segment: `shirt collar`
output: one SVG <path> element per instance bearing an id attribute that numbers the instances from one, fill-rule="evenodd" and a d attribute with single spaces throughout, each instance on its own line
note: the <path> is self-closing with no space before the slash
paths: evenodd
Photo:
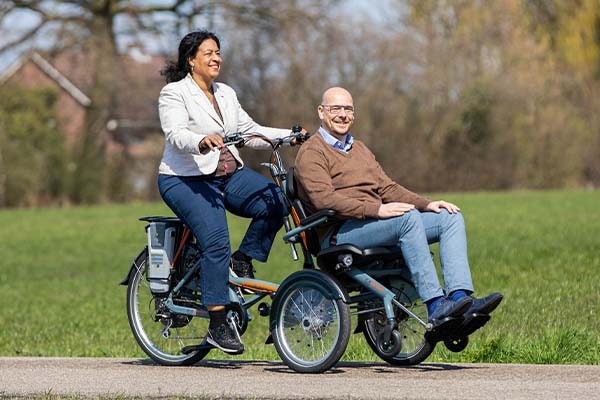
<path id="1" fill-rule="evenodd" d="M 321 126 L 318 131 L 321 135 L 327 144 L 337 149 L 347 153 L 351 149 L 353 142 L 353 136 L 349 132 L 346 136 L 345 143 L 343 143 L 330 134 L 325 130 Z"/>

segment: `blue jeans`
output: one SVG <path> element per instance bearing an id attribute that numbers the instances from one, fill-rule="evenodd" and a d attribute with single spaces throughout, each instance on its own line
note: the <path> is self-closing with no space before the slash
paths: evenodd
<path id="1" fill-rule="evenodd" d="M 433 298 L 445 295 L 438 280 L 437 272 L 430 253 L 429 244 L 436 242 L 440 242 L 440 260 L 446 293 L 461 289 L 470 293 L 474 292 L 467 255 L 467 244 L 464 220 L 460 213 L 452 214 L 443 209 L 440 213 L 411 211 L 401 216 L 387 219 L 347 220 L 342 224 L 337 234 L 337 244 L 353 244 L 361 248 L 378 247 L 397 247 L 402 254 L 411 274 L 413 282 L 421 298 L 424 302 Z M 329 237 L 323 243 L 324 248 L 329 246 Z"/>
<path id="2" fill-rule="evenodd" d="M 201 277 L 201 290 L 204 305 L 224 305 L 229 303 L 228 281 L 231 252 L 229 235 L 226 217 L 226 210 L 236 215 L 252 219 L 239 248 L 241 252 L 259 261 L 266 261 L 276 234 L 283 224 L 283 219 L 288 212 L 279 189 L 273 182 L 249 168 L 242 168 L 230 176 L 216 177 L 191 177 L 159 175 L 158 180 L 159 191 L 164 201 L 179 218 L 185 222 L 197 239 L 201 250 Z"/>

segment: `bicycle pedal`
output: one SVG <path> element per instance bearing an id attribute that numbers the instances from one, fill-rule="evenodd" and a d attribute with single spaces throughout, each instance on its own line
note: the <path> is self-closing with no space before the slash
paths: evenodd
<path id="1" fill-rule="evenodd" d="M 446 339 L 451 336 L 454 332 L 458 330 L 462 324 L 464 320 L 462 317 L 448 317 L 436 322 L 438 324 L 430 331 L 425 333 L 425 337 L 428 341 L 433 342 L 438 342 Z"/>
<path id="2" fill-rule="evenodd" d="M 484 314 L 476 313 L 466 316 L 463 322 L 451 336 L 452 338 L 459 337 L 465 337 L 470 335 L 485 325 L 492 317 L 488 314 Z"/>

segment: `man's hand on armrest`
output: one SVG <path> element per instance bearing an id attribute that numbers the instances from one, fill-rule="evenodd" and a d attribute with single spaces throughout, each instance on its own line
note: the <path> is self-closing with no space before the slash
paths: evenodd
<path id="1" fill-rule="evenodd" d="M 416 208 L 412 204 L 397 202 L 393 202 L 391 203 L 386 203 L 381 205 L 378 212 L 378 218 L 385 219 L 400 216 Z"/>

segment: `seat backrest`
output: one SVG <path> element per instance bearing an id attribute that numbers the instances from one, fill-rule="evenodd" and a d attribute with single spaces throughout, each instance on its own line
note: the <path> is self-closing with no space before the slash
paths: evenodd
<path id="1" fill-rule="evenodd" d="M 298 185 L 294 174 L 295 170 L 293 166 L 288 168 L 286 183 L 286 194 L 300 221 L 304 220 L 309 216 L 306 212 L 304 207 L 298 196 Z M 311 254 L 316 255 L 320 250 L 320 244 L 317 236 L 314 230 L 310 229 L 305 231 L 306 245 L 307 249 Z"/>
<path id="2" fill-rule="evenodd" d="M 308 216 L 305 211 L 301 201 L 298 196 L 298 186 L 297 182 L 295 178 L 295 170 L 293 166 L 288 168 L 287 174 L 286 185 L 286 194 L 298 214 L 300 220 L 304 219 Z"/>

